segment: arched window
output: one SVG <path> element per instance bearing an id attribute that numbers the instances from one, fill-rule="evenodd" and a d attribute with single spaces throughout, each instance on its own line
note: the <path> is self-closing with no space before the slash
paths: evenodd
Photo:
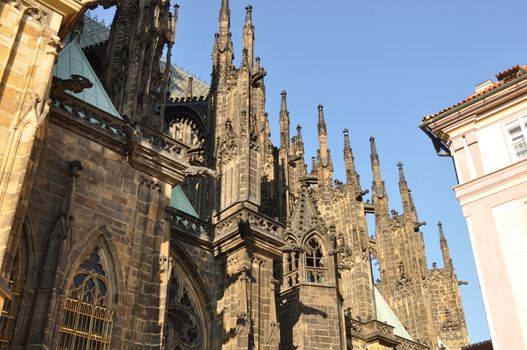
<path id="1" fill-rule="evenodd" d="M 20 300 L 24 284 L 22 273 L 21 259 L 19 251 L 17 251 L 8 282 L 12 298 L 11 300 L 5 299 L 3 309 L 0 318 L 0 349 L 8 349 L 13 337 L 15 326 L 20 304 Z"/>
<path id="2" fill-rule="evenodd" d="M 300 277 L 299 268 L 300 252 L 297 250 L 286 251 L 283 258 L 284 264 L 283 268 L 284 274 L 283 273 L 284 279 L 284 284 L 285 288 L 289 288 L 299 284 L 299 275 Z M 294 245 L 294 242 L 290 242 L 291 245 Z"/>
<path id="3" fill-rule="evenodd" d="M 8 282 L 12 298 L 11 300 L 5 299 L 3 309 L 0 315 L 0 349 L 8 349 L 13 339 L 17 318 L 19 311 L 21 298 L 25 284 L 27 265 L 27 246 L 25 226 L 17 248 L 10 274 L 8 278 Z"/>
<path id="4" fill-rule="evenodd" d="M 109 349 L 114 313 L 111 309 L 112 304 L 109 280 L 101 258 L 99 247 L 96 247 L 78 267 L 71 282 L 66 296 L 60 329 L 59 350 L 85 349 Z"/>
<path id="5" fill-rule="evenodd" d="M 164 333 L 165 343 L 165 349 L 170 350 L 204 350 L 204 331 L 202 322 L 198 313 L 196 301 L 189 288 L 183 279 L 175 269 L 172 269 L 167 302 L 167 314 Z"/>
<path id="6" fill-rule="evenodd" d="M 316 238 L 311 238 L 307 243 L 305 255 L 306 277 L 306 282 L 315 283 L 323 283 L 327 280 L 326 277 L 326 269 L 324 265 L 322 249 L 320 244 Z"/>

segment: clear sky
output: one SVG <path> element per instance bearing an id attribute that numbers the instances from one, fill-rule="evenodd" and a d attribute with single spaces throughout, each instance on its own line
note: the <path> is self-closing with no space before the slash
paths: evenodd
<path id="1" fill-rule="evenodd" d="M 490 338 L 466 225 L 452 188 L 457 183 L 451 159 L 437 157 L 431 142 L 417 126 L 423 117 L 456 103 L 472 93 L 476 84 L 493 78 L 495 74 L 513 65 L 527 63 L 525 16 L 527 5 L 525 0 L 387 0 L 369 1 L 331 0 L 325 1 L 303 0 L 253 0 L 253 19 L 256 29 L 255 55 L 260 56 L 266 72 L 267 105 L 274 144 L 278 143 L 278 116 L 281 90 L 286 90 L 293 131 L 296 124 L 302 123 L 308 161 L 318 148 L 316 134 L 317 104 L 324 105 L 331 149 L 337 178 L 344 180 L 342 129 L 348 128 L 363 188 L 371 188 L 371 173 L 369 161 L 369 137 L 375 135 L 391 206 L 400 211 L 401 204 L 398 192 L 397 161 L 405 163 L 406 177 L 413 192 L 420 219 L 429 222 L 423 229 L 430 266 L 434 260 L 442 267 L 436 222 L 442 221 L 451 250 L 458 278 L 470 282 L 461 288 L 471 343 Z M 177 0 L 181 4 L 174 55 L 175 63 L 206 81 L 210 81 L 212 44 L 217 25 L 220 0 Z M 237 63 L 241 56 L 241 33 L 247 0 L 231 0 L 231 23 Z"/>

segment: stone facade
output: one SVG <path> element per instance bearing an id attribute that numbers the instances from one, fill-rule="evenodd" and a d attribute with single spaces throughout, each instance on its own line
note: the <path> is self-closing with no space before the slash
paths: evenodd
<path id="1" fill-rule="evenodd" d="M 12 260 L 4 275 L 9 280 L 13 299 L 4 307 L 0 344 L 4 348 L 103 349 L 351 349 L 388 350 L 460 348 L 468 342 L 458 283 L 441 227 L 440 235 L 445 267 L 428 269 L 417 213 L 400 165 L 400 186 L 404 213 L 390 212 L 375 142 L 371 140 L 374 181 L 371 200 L 366 200 L 369 191 L 362 189 L 355 166 L 348 131 L 344 132 L 345 183 L 335 181 L 323 106 L 318 107 L 319 152 L 308 173 L 301 129 L 291 138 L 286 92 L 282 92 L 279 147 L 272 146 L 265 104 L 265 69 L 254 53 L 254 30 L 251 6 L 246 7 L 241 65 L 233 66 L 229 1 L 222 1 L 213 51 L 212 83 L 206 96 L 194 96 L 193 84 L 202 84 L 189 78 L 185 93 L 174 94 L 169 83 L 171 68 L 161 62 L 162 47 L 168 46 L 166 61 L 170 62 L 177 12 L 171 13 L 167 2 L 157 1 L 147 6 L 140 1 L 121 0 L 108 38 L 97 44 L 99 55 L 92 55 L 93 46 L 83 48 L 99 77 L 77 89 L 66 81 L 55 81 L 46 131 L 34 154 L 36 160 L 19 229 L 11 225 L 12 242 L 6 249 Z M 74 94 L 102 83 L 119 116 L 112 115 Z M 381 279 L 373 281 L 372 257 L 378 260 Z M 375 215 L 376 231 L 368 233 L 367 215 Z M 82 21 L 69 40 L 82 42 Z"/>

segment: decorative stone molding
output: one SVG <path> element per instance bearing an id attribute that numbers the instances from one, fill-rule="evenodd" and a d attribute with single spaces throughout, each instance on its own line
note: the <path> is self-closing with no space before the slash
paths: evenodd
<path id="1" fill-rule="evenodd" d="M 157 180 L 149 178 L 145 176 L 141 176 L 141 181 L 140 183 L 141 185 L 146 187 L 157 192 L 161 192 L 162 188 L 162 186 Z"/>
<path id="2" fill-rule="evenodd" d="M 185 176 L 184 172 L 189 167 L 188 146 L 164 134 L 138 123 L 130 124 L 83 102 L 70 95 L 63 93 L 53 97 L 52 109 L 54 117 L 58 118 L 61 125 L 127 156 L 129 162 L 137 169 L 165 183 L 174 184 L 182 182 Z"/>
<path id="3" fill-rule="evenodd" d="M 63 48 L 64 47 L 64 43 L 62 41 L 58 36 L 52 35 L 50 39 L 47 44 L 48 44 L 48 49 L 47 53 L 57 57 L 59 53 Z"/>

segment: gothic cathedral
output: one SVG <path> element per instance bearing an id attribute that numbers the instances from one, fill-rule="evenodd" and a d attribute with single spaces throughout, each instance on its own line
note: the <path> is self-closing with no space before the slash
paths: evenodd
<path id="1" fill-rule="evenodd" d="M 401 163 L 398 167 L 403 213 L 390 209 L 374 138 L 370 138 L 373 181 L 371 190 L 363 189 L 355 167 L 349 132 L 343 131 L 346 182 L 335 180 L 323 105 L 317 106 L 319 150 L 307 170 L 301 126 L 292 137 L 286 92 L 282 92 L 279 113 L 280 145 L 271 144 L 269 120 L 266 110 L 265 69 L 256 55 L 251 6 L 246 7 L 241 64 L 233 65 L 229 0 L 222 0 L 212 54 L 212 80 L 209 86 L 170 64 L 178 15 L 167 0 L 120 0 L 110 29 L 87 15 L 77 23 L 64 42 L 53 69 L 48 122 L 40 126 L 42 137 L 35 142 L 17 216 L 6 251 L 2 274 L 9 283 L 11 299 L 5 302 L 0 321 L 0 349 L 41 349 L 294 350 L 359 350 L 459 350 L 469 342 L 457 279 L 442 226 L 438 225 L 444 267 L 428 267 L 419 219 Z M 368 232 L 367 215 L 375 218 L 375 232 Z"/>

